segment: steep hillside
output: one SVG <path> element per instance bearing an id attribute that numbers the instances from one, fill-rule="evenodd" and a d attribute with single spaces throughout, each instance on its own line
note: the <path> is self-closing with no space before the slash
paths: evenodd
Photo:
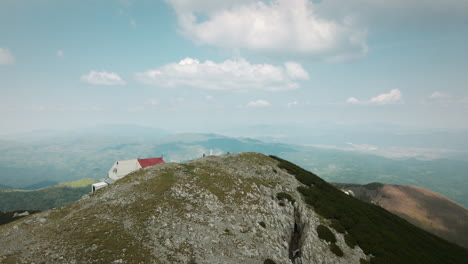
<path id="1" fill-rule="evenodd" d="M 468 218 L 468 210 L 445 197 L 439 194 L 423 188 L 415 186 L 410 186 L 394 185 L 374 183 L 366 185 L 336 183 L 332 184 L 340 189 L 351 190 L 356 197 L 364 201 L 376 204 L 420 227 L 447 240 L 458 244 L 468 248 Z"/>
<path id="2" fill-rule="evenodd" d="M 45 210 L 65 205 L 78 200 L 85 194 L 89 193 L 91 189 L 90 185 L 97 181 L 93 179 L 82 179 L 77 181 L 63 183 L 48 187 L 30 191 L 26 190 L 16 190 L 14 189 L 0 190 L 0 211 L 32 210 Z"/>
<path id="3" fill-rule="evenodd" d="M 80 263 L 263 263 L 267 258 L 279 263 L 290 263 L 291 258 L 306 263 L 359 263 L 359 258 L 367 258 L 358 247 L 351 249 L 345 244 L 343 235 L 336 234 L 336 244 L 344 254 L 343 258 L 336 255 L 330 250 L 330 244 L 319 238 L 316 229 L 321 224 L 329 225 L 303 202 L 296 188 L 301 185 L 294 177 L 278 168 L 274 159 L 258 154 L 243 154 L 208 158 L 182 164 L 164 164 L 141 170 L 96 193 L 90 197 L 62 208 L 40 213 L 0 227 L 1 237 L 0 259 L 7 264 L 22 261 Z M 296 202 L 295 207 L 286 199 L 278 200 L 277 196 L 282 197 L 281 193 L 289 194 Z"/>
<path id="4" fill-rule="evenodd" d="M 348 196 L 316 176 L 286 161 L 252 153 L 217 156 L 180 164 L 170 163 L 144 168 L 82 200 L 66 206 L 33 215 L 0 227 L 0 263 L 36 262 L 41 263 L 310 263 L 435 263 L 466 263 L 468 251 L 449 243 L 413 226 L 379 207 L 365 203 Z"/>

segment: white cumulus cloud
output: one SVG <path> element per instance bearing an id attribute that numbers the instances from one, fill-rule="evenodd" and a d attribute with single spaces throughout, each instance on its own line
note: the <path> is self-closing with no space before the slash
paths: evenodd
<path id="1" fill-rule="evenodd" d="M 15 61 L 15 59 L 13 55 L 9 49 L 5 48 L 0 48 L 0 65 L 2 65 L 13 64 Z"/>
<path id="2" fill-rule="evenodd" d="M 449 94 L 440 92 L 436 92 L 432 93 L 429 97 L 431 99 L 446 99 L 452 97 Z"/>
<path id="3" fill-rule="evenodd" d="M 259 100 L 248 102 L 246 106 L 250 108 L 267 107 L 271 105 L 267 100 L 262 100 L 263 99 Z"/>
<path id="4" fill-rule="evenodd" d="M 285 65 L 287 74 L 292 78 L 302 80 L 309 80 L 310 78 L 308 74 L 302 67 L 300 64 L 293 62 L 286 62 Z"/>
<path id="5" fill-rule="evenodd" d="M 347 103 L 352 104 L 375 104 L 379 105 L 394 104 L 398 104 L 403 103 L 401 90 L 397 89 L 392 89 L 390 92 L 378 95 L 369 99 L 369 100 L 362 101 L 354 97 L 349 97 L 346 101 Z"/>
<path id="6" fill-rule="evenodd" d="M 108 86 L 119 85 L 125 85 L 125 83 L 119 75 L 113 72 L 109 72 L 103 71 L 104 72 L 91 71 L 90 73 L 85 75 L 81 76 L 81 81 L 85 83 L 88 83 L 94 85 L 104 85 Z"/>
<path id="7" fill-rule="evenodd" d="M 305 56 L 314 56 L 323 57 L 329 60 L 340 60 L 362 56 L 367 52 L 366 37 L 366 31 L 355 26 L 351 17 L 345 17 L 341 19 L 330 20 L 319 15 L 315 9 L 315 4 L 307 0 L 283 0 L 259 1 L 217 1 L 197 0 L 193 1 L 175 0 L 167 0 L 174 8 L 178 16 L 180 31 L 188 38 L 199 44 L 211 45 L 225 48 L 242 49 L 258 52 Z"/>
<path id="8" fill-rule="evenodd" d="M 191 58 L 186 58 L 177 63 L 170 63 L 158 68 L 135 74 L 135 78 L 141 82 L 158 86 L 169 87 L 191 87 L 203 89 L 216 90 L 246 91 L 251 90 L 278 91 L 295 89 L 299 87 L 298 81 L 310 79 L 307 73 L 299 63 L 290 62 L 283 66 L 276 66 L 269 64 L 252 64 L 244 59 L 232 60 L 228 60 L 218 63 L 208 60 L 204 62 Z"/>
<path id="9" fill-rule="evenodd" d="M 268 52 L 280 55 L 317 56 L 334 61 L 340 61 L 361 56 L 367 52 L 367 32 L 373 32 L 411 29 L 415 27 L 419 29 L 444 30 L 449 29 L 454 26 L 462 26 L 466 24 L 468 13 L 468 1 L 458 0 L 415 0 L 411 1 L 399 0 L 316 0 L 176 0 L 164 0 L 174 8 L 178 17 L 179 27 L 181 33 L 198 44 L 215 46 L 224 48 L 243 49 L 256 52 Z"/>
<path id="10" fill-rule="evenodd" d="M 353 97 L 351 97 L 347 99 L 347 102 L 353 104 L 359 104 L 360 102 L 357 98 Z"/>
<path id="11" fill-rule="evenodd" d="M 400 103 L 402 102 L 402 98 L 401 91 L 398 89 L 394 89 L 389 92 L 390 93 L 381 94 L 377 96 L 370 99 L 371 104 L 372 103 L 379 104 L 391 104 Z"/>

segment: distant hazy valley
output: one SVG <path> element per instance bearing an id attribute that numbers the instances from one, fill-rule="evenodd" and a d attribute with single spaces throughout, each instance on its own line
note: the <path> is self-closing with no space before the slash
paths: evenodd
<path id="1" fill-rule="evenodd" d="M 442 134 L 433 135 L 433 144 L 424 149 L 438 149 L 430 155 L 446 155 L 437 159 L 428 159 L 428 155 L 408 158 L 388 158 L 366 149 L 353 149 L 338 147 L 338 142 L 342 142 L 332 135 L 323 139 L 322 143 L 337 143 L 334 148 L 329 148 L 279 143 L 280 138 L 265 137 L 261 140 L 249 138 L 229 137 L 216 134 L 188 133 L 172 133 L 159 129 L 131 126 L 104 126 L 91 129 L 66 132 L 48 132 L 25 134 L 14 137 L 4 137 L 0 142 L 0 188 L 26 189 L 31 190 L 84 178 L 103 179 L 112 164 L 117 160 L 164 156 L 165 162 L 177 162 L 195 159 L 211 153 L 216 154 L 246 152 L 256 152 L 284 157 L 332 182 L 366 184 L 372 182 L 392 184 L 417 185 L 439 193 L 467 207 L 468 203 L 468 183 L 466 179 L 468 174 L 468 162 L 464 160 L 463 143 L 456 149 L 451 142 L 455 140 L 453 134 L 445 147 L 437 140 Z M 316 143 L 324 135 L 311 132 L 311 142 Z M 415 144 L 406 147 L 420 150 L 422 142 L 415 140 Z M 293 142 L 294 132 L 288 137 L 281 137 L 286 141 Z M 363 135 L 355 138 L 355 142 L 364 143 Z M 371 145 L 377 136 L 377 131 L 372 138 L 368 135 Z M 454 147 L 450 151 L 442 152 L 450 146 Z M 388 150 L 390 142 L 384 142 Z M 276 131 L 278 135 L 285 131 Z"/>

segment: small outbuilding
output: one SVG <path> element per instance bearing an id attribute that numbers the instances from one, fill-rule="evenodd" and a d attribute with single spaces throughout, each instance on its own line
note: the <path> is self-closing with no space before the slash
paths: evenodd
<path id="1" fill-rule="evenodd" d="M 92 192 L 95 192 L 97 190 L 107 186 L 108 184 L 105 182 L 97 182 L 99 183 L 92 184 Z"/>

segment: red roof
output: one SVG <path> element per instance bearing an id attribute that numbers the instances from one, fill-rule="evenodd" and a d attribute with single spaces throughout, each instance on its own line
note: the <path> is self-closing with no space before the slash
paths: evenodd
<path id="1" fill-rule="evenodd" d="M 138 161 L 142 168 L 155 165 L 164 163 L 164 161 L 162 157 L 160 158 L 154 158 L 142 159 L 138 159 Z"/>

